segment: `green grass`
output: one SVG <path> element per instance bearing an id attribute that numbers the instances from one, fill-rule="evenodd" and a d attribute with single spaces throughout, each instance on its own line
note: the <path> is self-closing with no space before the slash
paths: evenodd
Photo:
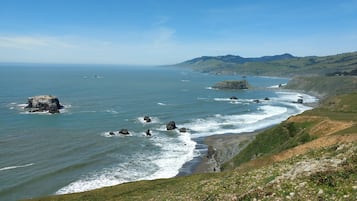
<path id="1" fill-rule="evenodd" d="M 280 76 L 291 77 L 297 75 L 309 75 L 313 74 L 324 75 L 338 71 L 344 71 L 349 72 L 357 68 L 357 52 L 350 52 L 352 53 L 347 53 L 328 56 L 318 57 L 313 56 L 284 59 L 266 62 L 253 62 L 237 63 L 224 61 L 217 57 L 213 57 L 210 59 L 198 59 L 194 62 L 185 62 L 176 65 L 191 68 L 198 71 L 205 72 L 229 74 L 254 75 L 261 75 Z"/>
<path id="2" fill-rule="evenodd" d="M 256 136 L 256 137 L 248 146 L 232 159 L 223 165 L 222 168 L 224 170 L 230 170 L 235 168 L 242 164 L 258 157 L 265 156 L 278 153 L 282 151 L 299 145 L 305 143 L 314 139 L 307 131 L 315 122 L 305 122 L 301 123 L 291 122 L 284 122 L 272 128 L 267 130 Z"/>
<path id="3" fill-rule="evenodd" d="M 324 76 L 299 76 L 301 77 L 296 77 L 289 81 L 288 85 L 285 88 L 297 90 L 302 90 L 308 93 L 324 96 L 334 96 L 344 94 L 352 93 L 357 91 L 357 77 L 351 76 L 336 76 L 332 77 Z"/>
<path id="4" fill-rule="evenodd" d="M 309 129 L 322 121 L 324 116 L 332 120 L 345 121 L 353 121 L 357 122 L 357 93 L 353 93 L 351 94 L 343 95 L 329 98 L 323 101 L 320 107 L 309 111 L 305 111 L 304 115 L 309 116 L 318 116 L 323 117 L 319 120 L 312 120 L 301 122 L 290 122 L 286 121 L 272 128 L 267 130 L 256 136 L 256 138 L 243 150 L 233 158 L 222 166 L 222 170 L 230 170 L 235 168 L 244 163 L 261 156 L 266 156 L 278 153 L 282 151 L 305 143 L 316 138 L 309 134 Z M 357 125 L 339 132 L 337 134 L 356 133 Z"/>

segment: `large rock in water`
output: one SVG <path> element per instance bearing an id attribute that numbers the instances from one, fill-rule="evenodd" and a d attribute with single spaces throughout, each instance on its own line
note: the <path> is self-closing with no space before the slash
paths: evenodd
<path id="1" fill-rule="evenodd" d="M 47 111 L 50 113 L 59 113 L 59 109 L 63 108 L 63 107 L 60 103 L 58 98 L 54 96 L 48 95 L 41 95 L 39 96 L 30 97 L 29 96 L 27 105 L 28 104 L 25 108 L 29 110 L 31 112 L 43 112 Z"/>
<path id="2" fill-rule="evenodd" d="M 229 81 L 224 81 L 217 83 L 213 86 L 213 88 L 220 89 L 248 89 L 248 82 L 245 80 L 227 80 Z"/>
<path id="3" fill-rule="evenodd" d="M 177 128 L 176 125 L 174 121 L 170 121 L 170 122 L 166 124 L 166 129 L 169 130 L 173 130 Z"/>

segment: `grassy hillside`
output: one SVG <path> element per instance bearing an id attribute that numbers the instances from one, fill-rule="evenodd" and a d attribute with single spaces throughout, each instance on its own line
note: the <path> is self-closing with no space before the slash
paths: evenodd
<path id="1" fill-rule="evenodd" d="M 258 157 L 260 157 L 261 165 L 271 162 L 271 156 L 281 152 L 317 139 L 323 136 L 335 134 L 343 135 L 348 134 L 357 134 L 357 106 L 356 102 L 357 98 L 357 93 L 350 94 L 344 95 L 337 97 L 331 97 L 323 101 L 321 107 L 305 112 L 298 116 L 289 118 L 289 119 L 274 127 L 265 131 L 257 136 L 255 140 L 251 143 L 242 151 L 230 161 L 223 165 L 224 170 L 234 169 L 242 164 Z"/>
<path id="2" fill-rule="evenodd" d="M 314 94 L 321 97 L 332 96 L 355 92 L 357 91 L 357 76 L 299 76 L 294 78 L 288 82 L 288 85 L 284 88 L 298 90 L 302 90 L 307 93 Z"/>
<path id="3" fill-rule="evenodd" d="M 238 56 L 226 55 L 228 56 L 206 57 L 196 58 L 176 65 L 178 66 L 187 67 L 202 72 L 226 74 L 257 75 L 284 76 L 307 75 L 316 74 L 323 75 L 336 72 L 350 72 L 353 70 L 357 69 L 357 52 L 348 53 L 319 57 L 315 56 L 303 57 L 283 56 L 289 54 L 268 57 L 270 59 L 263 59 L 267 57 L 256 58 L 243 58 Z"/>
<path id="4" fill-rule="evenodd" d="M 357 103 L 357 93 L 325 99 L 320 107 L 290 118 L 281 124 L 258 135 L 252 143 L 223 167 L 226 171 L 219 173 L 200 174 L 161 180 L 134 182 L 87 192 L 38 199 L 34 200 L 251 200 L 255 198 L 259 199 L 278 200 L 292 199 L 297 200 L 356 200 L 357 196 Z"/>

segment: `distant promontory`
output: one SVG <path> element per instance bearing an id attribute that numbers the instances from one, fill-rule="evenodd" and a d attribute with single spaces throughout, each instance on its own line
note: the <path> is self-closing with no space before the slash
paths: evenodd
<path id="1" fill-rule="evenodd" d="M 185 61 L 173 66 L 189 68 L 199 72 L 217 74 L 215 75 L 226 74 L 252 75 L 259 76 L 272 76 L 293 77 L 299 75 L 337 75 L 335 74 L 344 75 L 354 75 L 353 71 L 357 69 L 357 51 L 355 52 L 345 53 L 327 56 L 312 56 L 298 57 L 287 53 L 279 55 L 257 57 L 251 58 L 246 58 L 234 55 L 216 56 L 204 56 Z"/>

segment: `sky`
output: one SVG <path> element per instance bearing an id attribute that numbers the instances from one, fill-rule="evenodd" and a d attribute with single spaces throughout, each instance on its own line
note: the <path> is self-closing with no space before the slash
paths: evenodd
<path id="1" fill-rule="evenodd" d="M 357 0 L 175 0 L 0 0 L 0 62 L 62 63 L 103 64 L 158 65 L 173 64 L 201 56 L 212 56 L 232 54 L 244 57 L 256 57 L 288 53 L 298 56 L 322 56 L 357 51 Z"/>

